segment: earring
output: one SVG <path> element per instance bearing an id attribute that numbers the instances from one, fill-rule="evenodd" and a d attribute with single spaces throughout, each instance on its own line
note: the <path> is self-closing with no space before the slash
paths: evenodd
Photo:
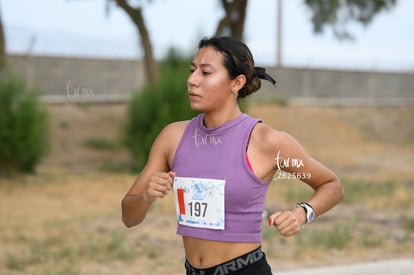
<path id="1" fill-rule="evenodd" d="M 232 89 L 232 91 L 237 97 L 238 95 L 238 91 L 237 91 L 234 89 Z"/>

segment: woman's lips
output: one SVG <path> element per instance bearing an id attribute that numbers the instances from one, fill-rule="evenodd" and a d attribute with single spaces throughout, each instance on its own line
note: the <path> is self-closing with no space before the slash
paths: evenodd
<path id="1" fill-rule="evenodd" d="M 197 94 L 192 92 L 189 92 L 189 97 L 192 98 L 200 98 L 200 95 Z"/>

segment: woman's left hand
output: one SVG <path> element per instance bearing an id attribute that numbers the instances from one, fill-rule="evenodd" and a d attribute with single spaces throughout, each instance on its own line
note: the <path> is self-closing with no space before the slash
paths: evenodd
<path id="1" fill-rule="evenodd" d="M 296 234 L 300 231 L 301 226 L 306 222 L 306 215 L 304 212 L 303 208 L 295 208 L 294 210 L 290 210 L 278 211 L 269 216 L 269 226 L 274 226 L 279 232 L 283 236 L 287 237 L 292 236 Z"/>

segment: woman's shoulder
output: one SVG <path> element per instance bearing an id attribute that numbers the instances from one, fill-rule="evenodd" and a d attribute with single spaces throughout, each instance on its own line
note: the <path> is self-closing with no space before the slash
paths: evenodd
<path id="1" fill-rule="evenodd" d="M 179 121 L 173 122 L 167 125 L 166 125 L 164 129 L 170 130 L 174 129 L 176 130 L 181 129 L 185 129 L 185 128 L 188 124 L 191 121 L 189 120 L 185 120 L 183 121 Z"/>
<path id="2" fill-rule="evenodd" d="M 267 124 L 262 122 L 263 123 L 257 123 L 252 133 L 252 138 L 257 142 L 262 145 L 266 147 L 272 146 L 273 147 L 279 147 L 283 145 L 287 140 L 292 139 L 292 136 L 288 133 L 282 130 L 276 129 Z"/>
<path id="3" fill-rule="evenodd" d="M 178 122 L 173 122 L 167 125 L 161 130 L 153 144 L 153 148 L 160 150 L 164 152 L 168 155 L 171 150 L 177 147 L 181 138 L 182 137 L 186 127 L 188 125 L 189 121 L 176 121 Z"/>
<path id="4" fill-rule="evenodd" d="M 259 123 L 257 123 L 252 133 L 252 136 L 257 138 L 261 141 L 263 142 L 268 141 L 273 141 L 281 136 L 282 132 L 277 129 L 274 128 L 265 123 L 261 122 Z"/>
<path id="5" fill-rule="evenodd" d="M 165 126 L 162 130 L 160 134 L 160 135 L 164 135 L 171 138 L 172 137 L 177 135 L 181 136 L 185 130 L 185 129 L 190 121 L 191 120 L 187 120 L 183 121 L 179 121 L 173 122 Z"/>

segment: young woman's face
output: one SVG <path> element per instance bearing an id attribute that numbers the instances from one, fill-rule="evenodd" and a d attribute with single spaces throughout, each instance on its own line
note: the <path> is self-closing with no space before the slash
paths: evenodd
<path id="1" fill-rule="evenodd" d="M 227 70 L 223 64 L 223 55 L 213 47 L 208 46 L 200 49 L 191 63 L 190 70 L 190 74 L 187 81 L 188 91 L 191 107 L 192 109 L 203 112 L 213 111 L 226 105 L 230 101 L 235 101 L 236 97 L 232 91 L 232 81 L 229 77 Z"/>

